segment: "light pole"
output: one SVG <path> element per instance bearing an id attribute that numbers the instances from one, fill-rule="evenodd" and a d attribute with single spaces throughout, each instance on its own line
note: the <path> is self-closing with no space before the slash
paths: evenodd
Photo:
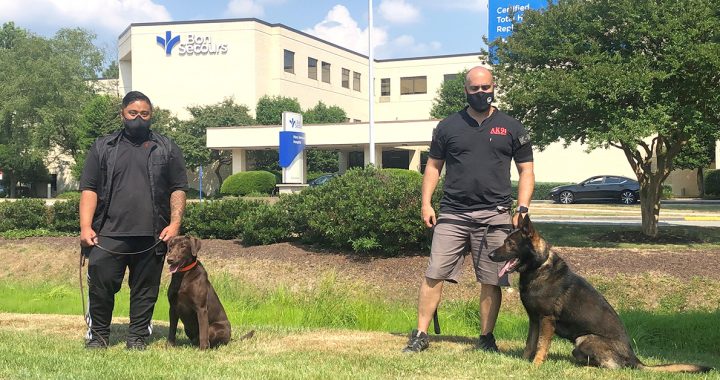
<path id="1" fill-rule="evenodd" d="M 369 68 L 368 77 L 368 96 L 369 118 L 369 142 L 370 164 L 375 165 L 375 146 L 374 123 L 374 87 L 373 56 L 373 4 L 372 0 L 368 0 L 368 19 L 369 23 L 368 28 L 368 44 L 369 48 L 368 55 L 368 62 Z"/>

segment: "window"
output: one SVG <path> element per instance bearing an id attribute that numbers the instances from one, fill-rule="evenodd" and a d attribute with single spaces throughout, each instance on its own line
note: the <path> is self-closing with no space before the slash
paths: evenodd
<path id="1" fill-rule="evenodd" d="M 284 71 L 289 73 L 293 73 L 294 75 L 294 52 L 288 50 L 284 50 Z"/>
<path id="2" fill-rule="evenodd" d="M 389 96 L 391 95 L 390 86 L 390 78 L 382 78 L 381 81 L 380 86 L 381 96 Z"/>
<path id="3" fill-rule="evenodd" d="M 351 72 L 347 69 L 343 68 L 342 71 L 342 87 L 344 88 L 348 88 L 349 90 L 350 73 Z"/>
<path id="4" fill-rule="evenodd" d="M 317 80 L 317 59 L 311 58 L 309 56 L 308 61 L 308 78 Z"/>
<path id="5" fill-rule="evenodd" d="M 330 63 L 324 62 L 321 63 L 322 75 L 322 81 L 326 83 L 330 83 L 330 71 L 331 67 Z"/>
<path id="6" fill-rule="evenodd" d="M 418 76 L 416 77 L 405 77 L 401 78 L 401 95 L 414 94 L 423 94 L 427 93 L 427 76 Z"/>
<path id="7" fill-rule="evenodd" d="M 444 82 L 447 82 L 453 80 L 457 77 L 458 74 L 444 74 Z"/>
<path id="8" fill-rule="evenodd" d="M 357 72 L 353 72 L 353 90 L 357 91 L 361 91 L 361 74 Z"/>

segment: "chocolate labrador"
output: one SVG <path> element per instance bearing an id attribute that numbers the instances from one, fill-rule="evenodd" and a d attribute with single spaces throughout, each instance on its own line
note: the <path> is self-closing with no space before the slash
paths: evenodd
<path id="1" fill-rule="evenodd" d="M 213 287 L 203 266 L 196 258 L 201 245 L 200 240 L 187 236 L 178 236 L 169 240 L 168 245 L 167 261 L 172 277 L 168 290 L 170 324 L 167 344 L 174 345 L 179 318 L 183 323 L 185 332 L 193 344 L 202 349 L 213 348 L 229 342 L 231 337 L 231 327 L 224 309 Z"/>

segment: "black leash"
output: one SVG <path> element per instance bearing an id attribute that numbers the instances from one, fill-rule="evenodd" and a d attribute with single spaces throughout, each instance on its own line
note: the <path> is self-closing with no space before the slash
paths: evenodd
<path id="1" fill-rule="evenodd" d="M 79 272 L 79 282 L 83 316 L 86 325 L 93 336 L 98 336 L 103 347 L 109 347 L 109 342 L 91 326 L 89 312 L 86 307 L 85 301 L 83 281 L 83 273 L 82 269 L 84 266 L 86 258 L 85 251 L 92 249 L 92 247 L 81 247 L 80 253 Z M 108 253 L 112 254 L 127 255 L 144 253 L 153 249 L 159 245 L 164 240 L 158 239 L 153 245 L 146 249 L 135 252 L 118 252 L 105 248 L 98 244 L 95 244 L 96 247 Z"/>

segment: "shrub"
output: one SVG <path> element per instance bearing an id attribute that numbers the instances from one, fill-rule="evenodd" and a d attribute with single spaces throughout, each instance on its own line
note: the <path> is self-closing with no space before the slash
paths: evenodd
<path id="1" fill-rule="evenodd" d="M 673 197 L 672 185 L 662 185 L 661 194 L 661 199 L 672 199 Z"/>
<path id="2" fill-rule="evenodd" d="M 236 229 L 242 231 L 241 236 L 243 243 L 247 245 L 265 245 L 289 240 L 292 235 L 292 224 L 290 220 L 288 211 L 279 202 L 274 205 L 265 203 L 261 203 L 236 220 Z"/>
<path id="3" fill-rule="evenodd" d="M 77 200 L 79 201 L 81 195 L 81 191 L 66 191 L 56 196 L 56 198 L 61 199 L 68 199 Z"/>
<path id="4" fill-rule="evenodd" d="M 46 228 L 48 223 L 48 210 L 45 205 L 45 201 L 41 199 L 21 199 L 11 202 L 4 202 L 0 203 L 0 232 L 16 229 L 18 230 L 29 229 L 35 229 Z"/>
<path id="5" fill-rule="evenodd" d="M 709 170 L 707 171 L 704 179 L 705 193 L 711 195 L 716 195 L 720 196 L 720 169 L 716 170 Z"/>
<path id="6" fill-rule="evenodd" d="M 280 204 L 286 205 L 292 218 L 293 225 L 303 241 L 338 248 L 366 252 L 371 250 L 391 254 L 410 249 L 417 250 L 425 247 L 423 236 L 425 228 L 420 218 L 421 190 L 421 176 L 369 167 L 362 169 L 352 169 L 322 186 L 310 188 Z"/>
<path id="7" fill-rule="evenodd" d="M 230 176 L 223 181 L 220 192 L 224 195 L 242 196 L 252 193 L 272 194 L 276 184 L 276 179 L 274 174 L 266 171 L 247 171 L 237 173 Z"/>
<path id="8" fill-rule="evenodd" d="M 384 169 L 380 169 L 385 173 L 388 173 L 393 176 L 403 176 L 408 178 L 413 181 L 418 179 L 422 180 L 423 175 L 417 171 L 405 169 L 393 168 L 388 168 Z"/>
<path id="9" fill-rule="evenodd" d="M 79 199 L 69 199 L 65 201 L 56 201 L 49 211 L 50 215 L 50 223 L 49 223 L 51 230 L 59 232 L 74 233 L 79 233 L 80 230 L 79 225 Z"/>
<path id="10" fill-rule="evenodd" d="M 536 182 L 535 184 L 534 191 L 532 196 L 532 200 L 543 200 L 548 199 L 548 196 L 552 188 L 559 186 L 567 185 L 572 183 L 566 182 Z M 518 181 L 512 181 L 512 195 L 513 199 L 517 200 L 518 194 Z"/>
<path id="11" fill-rule="evenodd" d="M 188 203 L 183 221 L 183 233 L 195 235 L 200 238 L 235 239 L 240 237 L 242 231 L 237 228 L 235 221 L 241 218 L 245 218 L 248 212 L 262 203 L 258 201 L 250 201 L 237 198 L 225 198 L 221 200 Z"/>

